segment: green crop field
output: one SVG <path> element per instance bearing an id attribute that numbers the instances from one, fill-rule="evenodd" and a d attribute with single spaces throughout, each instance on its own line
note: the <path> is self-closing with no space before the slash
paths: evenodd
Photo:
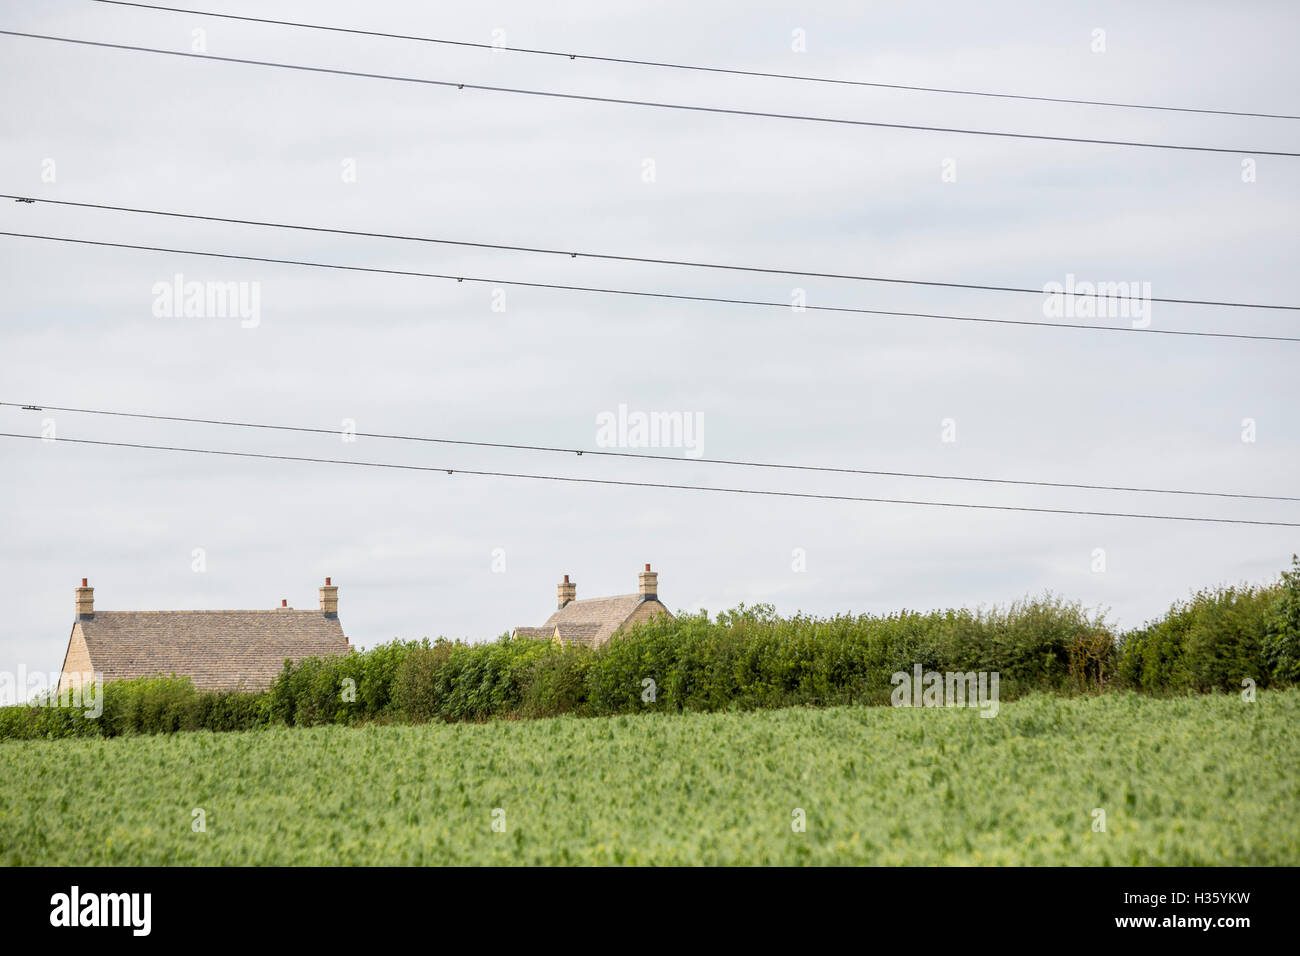
<path id="1" fill-rule="evenodd" d="M 981 718 L 976 710 L 852 707 L 390 726 L 281 728 L 242 732 L 0 743 L 0 853 L 7 864 L 1132 864 L 1300 864 L 1300 689 L 1263 693 L 1251 704 L 1233 694 L 1159 699 L 1119 693 L 1071 699 L 1037 696 L 1003 704 L 997 717 Z M 1105 811 L 1105 832 L 1093 827 Z"/>

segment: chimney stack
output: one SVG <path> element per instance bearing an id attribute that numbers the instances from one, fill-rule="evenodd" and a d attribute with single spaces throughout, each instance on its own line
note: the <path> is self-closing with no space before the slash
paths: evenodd
<path id="1" fill-rule="evenodd" d="M 337 618 L 338 606 L 338 587 L 331 584 L 331 578 L 326 577 L 324 586 L 319 588 L 320 608 L 326 618 Z"/>
<path id="2" fill-rule="evenodd" d="M 76 616 L 78 620 L 90 620 L 94 618 L 93 587 L 88 586 L 88 580 L 83 577 L 80 587 L 76 589 L 75 596 Z"/>
<path id="3" fill-rule="evenodd" d="M 644 567 L 644 571 L 638 574 L 639 586 L 639 593 L 642 601 L 653 600 L 657 600 L 657 573 L 651 570 L 651 566 L 648 562 Z"/>
<path id="4" fill-rule="evenodd" d="M 558 604 L 558 608 L 562 608 L 576 599 L 576 583 L 571 583 L 569 579 L 569 575 L 565 574 L 563 581 L 557 586 Z"/>

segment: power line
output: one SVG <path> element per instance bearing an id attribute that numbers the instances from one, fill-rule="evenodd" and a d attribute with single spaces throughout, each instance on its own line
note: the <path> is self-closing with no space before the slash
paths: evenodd
<path id="1" fill-rule="evenodd" d="M 694 458 L 602 449 L 589 449 L 354 431 L 356 437 L 510 450 L 520 450 L 581 456 L 586 455 L 693 464 L 714 464 L 812 472 L 926 479 L 1007 485 L 1227 498 L 1235 499 L 1297 502 L 1300 497 L 1168 489 L 1145 487 L 1010 479 L 793 464 L 731 459 Z M 0 406 L 32 411 L 48 411 L 179 423 L 212 425 L 337 436 L 338 429 L 263 423 L 57 406 L 33 403 L 0 402 Z"/>
<path id="2" fill-rule="evenodd" d="M 0 30 L 3 35 L 134 52 L 148 53 L 215 62 L 276 68 L 307 72 L 488 92 L 494 92 L 577 101 L 726 115 L 902 130 L 936 132 L 989 137 L 1214 153 L 1300 158 L 1300 152 L 1203 146 L 1137 141 L 1101 139 L 897 123 L 685 104 L 487 85 L 311 66 L 279 62 L 220 56 L 6 30 Z"/>
<path id="3" fill-rule="evenodd" d="M 792 309 L 791 303 L 765 300 L 758 300 L 527 281 L 371 267 L 143 245 L 4 231 L 0 231 L 0 236 L 4 236 L 100 247 L 164 253 L 375 274 L 449 280 L 493 285 L 605 294 L 680 301 Z M 1137 328 L 956 315 L 815 305 L 800 305 L 801 310 L 832 313 L 925 318 L 948 321 L 1108 332 L 1154 334 L 1261 341 L 1300 342 L 1300 337 L 1176 329 Z"/>
<path id="4" fill-rule="evenodd" d="M 39 203 L 81 208 L 202 221 L 368 238 L 376 238 L 493 250 L 557 255 L 572 259 L 580 258 L 621 262 L 830 279 L 1041 295 L 1048 294 L 1042 289 L 985 284 L 820 272 L 783 268 L 765 267 L 579 251 L 561 249 L 378 232 L 216 216 L 124 206 L 42 198 L 0 193 L 0 199 L 10 199 L 29 204 Z M 1295 311 L 1300 311 L 1300 306 L 1152 296 L 1148 301 L 1172 304 Z M 1075 289 L 1061 294 L 1086 296 Z"/>
<path id="5" fill-rule="evenodd" d="M 54 442 L 283 461 L 345 465 L 413 471 L 524 479 L 611 486 L 667 489 L 792 498 L 910 505 L 927 507 L 1142 519 L 1206 523 L 1300 528 L 1300 523 L 1192 516 L 1098 511 L 870 497 L 652 482 L 462 469 L 434 466 L 281 455 L 187 447 L 66 438 L 59 438 Z M 0 432 L 0 437 L 47 441 L 42 436 Z"/>
<path id="6" fill-rule="evenodd" d="M 894 90 L 1129 109 L 1295 120 L 1300 119 L 1298 115 L 1183 107 L 944 88 L 727 68 L 540 49 L 498 46 L 486 43 L 356 29 L 301 22 L 227 14 L 208 11 L 114 0 L 94 0 L 102 3 L 148 10 L 181 13 L 262 24 L 302 28 L 321 31 L 419 42 L 485 50 L 497 50 L 578 60 L 731 75 Z"/>

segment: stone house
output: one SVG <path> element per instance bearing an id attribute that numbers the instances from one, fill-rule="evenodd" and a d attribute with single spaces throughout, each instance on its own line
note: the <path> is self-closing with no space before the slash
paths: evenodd
<path id="1" fill-rule="evenodd" d="M 558 608 L 541 627 L 515 627 L 511 636 L 547 639 L 564 644 L 574 644 L 595 648 L 607 643 L 616 632 L 660 614 L 672 616 L 667 607 L 658 600 L 657 575 L 647 563 L 638 576 L 638 593 L 576 600 L 576 585 L 566 574 L 558 587 Z"/>
<path id="2" fill-rule="evenodd" d="M 338 618 L 338 589 L 328 577 L 319 591 L 319 610 L 295 610 L 286 604 L 271 610 L 154 611 L 95 611 L 94 590 L 83 577 L 82 586 L 76 589 L 76 614 L 60 675 L 59 694 L 99 675 L 104 682 L 150 676 L 188 676 L 199 691 L 267 689 L 287 660 L 346 653 L 352 649 Z"/>

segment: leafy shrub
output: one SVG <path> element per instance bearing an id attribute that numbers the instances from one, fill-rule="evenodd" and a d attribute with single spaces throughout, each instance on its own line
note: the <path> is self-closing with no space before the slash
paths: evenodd
<path id="1" fill-rule="evenodd" d="M 1247 587 L 1224 589 L 1207 597 L 1200 606 L 1200 613 L 1187 633 L 1185 648 L 1188 658 L 1187 667 L 1191 680 L 1191 689 L 1198 691 L 1241 689 L 1243 678 L 1253 679 L 1262 686 L 1269 684 L 1269 673 L 1262 654 L 1268 614 L 1273 597 L 1271 591 Z"/>
<path id="2" fill-rule="evenodd" d="M 271 719 L 269 695 L 265 693 L 247 692 L 213 692 L 199 695 L 195 721 L 199 728 L 215 731 L 232 731 L 247 730 L 268 725 Z"/>
<path id="3" fill-rule="evenodd" d="M 1121 678 L 1129 685 L 1150 692 L 1166 690 L 1185 690 L 1190 684 L 1184 649 L 1185 636 L 1195 621 L 1197 612 L 1193 603 L 1176 603 L 1164 618 L 1123 635 L 1120 668 Z"/>
<path id="4" fill-rule="evenodd" d="M 1285 588 L 1241 586 L 1202 590 L 1187 601 L 1175 604 L 1165 617 L 1123 636 L 1119 673 L 1124 682 L 1148 692 L 1159 693 L 1240 689 L 1242 680 L 1249 678 L 1266 687 L 1274 678 L 1274 672 L 1286 673 L 1269 660 L 1270 651 L 1275 662 L 1283 659 L 1286 637 L 1271 638 L 1271 627 L 1285 635 L 1287 624 L 1278 624 L 1278 610 L 1285 607 Z"/>
<path id="5" fill-rule="evenodd" d="M 1269 611 L 1263 643 L 1263 657 L 1275 682 L 1300 682 L 1300 558 L 1294 555 L 1291 569 L 1283 573 L 1277 597 Z"/>
<path id="6" fill-rule="evenodd" d="M 458 643 L 453 646 L 438 674 L 436 685 L 439 715 L 448 720 L 476 720 L 516 713 L 521 702 L 524 682 L 534 662 L 547 653 L 553 645 L 548 641 L 503 636 L 492 642 L 472 645 Z"/>
<path id="7" fill-rule="evenodd" d="M 643 681 L 654 680 L 658 707 L 672 711 L 887 702 L 894 672 L 911 673 L 917 664 L 925 671 L 999 671 L 1004 693 L 1102 685 L 1114 668 L 1115 641 L 1103 617 L 1050 596 L 988 611 L 903 612 L 883 617 L 842 615 L 823 619 L 801 614 L 780 619 L 768 605 L 723 612 L 712 623 L 704 613 L 648 621 L 596 651 L 587 673 L 588 699 L 592 712 L 606 714 L 641 709 Z"/>
<path id="8" fill-rule="evenodd" d="M 392 691 L 392 702 L 395 713 L 408 722 L 426 722 L 439 716 L 440 699 L 438 693 L 440 671 L 447 661 L 454 645 L 441 639 L 435 645 L 417 647 L 404 657 L 397 669 Z"/>
<path id="9" fill-rule="evenodd" d="M 403 642 L 395 640 L 363 652 L 287 661 L 269 691 L 271 719 L 275 722 L 303 726 L 332 723 L 354 723 L 389 716 L 394 713 L 393 692 L 396 679 L 403 662 L 416 649 L 429 646 L 427 642 Z"/>
<path id="10" fill-rule="evenodd" d="M 78 737 L 101 736 L 102 724 L 98 719 L 87 717 L 85 708 L 21 705 L 0 707 L 0 739 L 64 739 Z"/>
<path id="11" fill-rule="evenodd" d="M 524 679 L 520 705 L 520 715 L 527 717 L 542 717 L 566 714 L 582 715 L 588 713 L 586 678 L 592 659 L 592 650 L 581 646 L 552 647 L 533 661 Z"/>
<path id="12" fill-rule="evenodd" d="M 109 737 L 133 734 L 171 733 L 176 731 L 198 729 L 197 715 L 199 695 L 188 677 L 159 676 L 108 682 L 103 689 L 102 734 Z"/>

